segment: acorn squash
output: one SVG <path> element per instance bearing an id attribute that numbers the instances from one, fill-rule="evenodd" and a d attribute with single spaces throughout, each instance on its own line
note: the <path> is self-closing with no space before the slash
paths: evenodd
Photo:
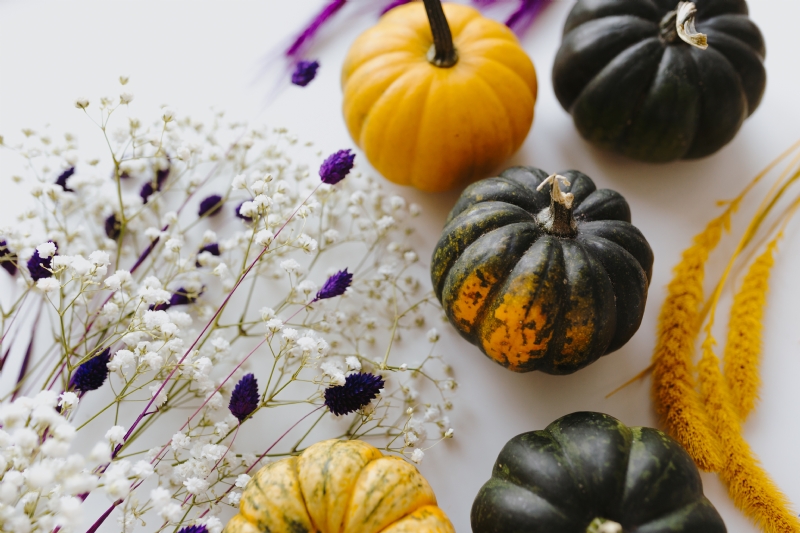
<path id="1" fill-rule="evenodd" d="M 654 257 L 645 237 L 631 223 L 630 207 L 618 192 L 596 188 L 589 176 L 573 170 L 550 176 L 543 170 L 530 167 L 514 167 L 503 172 L 499 177 L 485 179 L 467 187 L 453 209 L 432 257 L 431 273 L 434 290 L 446 314 L 459 333 L 495 361 L 518 373 L 537 370 L 553 374 L 570 374 L 621 347 L 634 335 L 642 320 Z M 562 192 L 559 181 L 567 187 Z"/>
<path id="2" fill-rule="evenodd" d="M 553 68 L 553 86 L 559 102 L 572 115 L 579 134 L 595 145 L 642 161 L 657 162 L 704 157 L 717 151 L 734 137 L 744 121 L 759 106 L 766 84 L 764 40 L 758 28 L 748 17 L 746 0 L 697 0 L 693 3 L 674 0 L 578 0 L 568 17 Z"/>
<path id="3" fill-rule="evenodd" d="M 471 519 L 473 533 L 595 533 L 600 531 L 619 533 L 726 533 L 726 528 L 718 512 L 704 495 L 700 475 L 691 458 L 677 442 L 661 431 L 645 427 L 627 427 L 611 416 L 592 412 L 578 412 L 560 418 L 542 430 L 517 435 L 506 444 L 497 459 L 490 479 L 480 490 L 472 506 Z"/>

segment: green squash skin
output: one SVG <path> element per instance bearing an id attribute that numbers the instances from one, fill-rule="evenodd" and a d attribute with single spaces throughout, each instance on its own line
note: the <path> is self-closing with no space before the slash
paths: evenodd
<path id="1" fill-rule="evenodd" d="M 570 237 L 549 236 L 536 220 L 536 214 L 550 206 L 550 188 L 536 189 L 548 175 L 544 170 L 527 167 L 514 167 L 503 172 L 500 177 L 479 181 L 466 189 L 452 210 L 432 257 L 431 274 L 434 290 L 449 320 L 461 335 L 498 363 L 517 372 L 540 371 L 557 375 L 573 373 L 625 344 L 637 330 L 642 320 L 652 271 L 653 253 L 640 231 L 630 224 L 630 208 L 622 196 L 612 190 L 598 190 L 588 176 L 573 170 L 561 172 L 571 183 L 563 190 L 574 195 L 573 212 L 577 225 L 577 235 Z M 521 350 L 512 322 L 520 323 L 526 342 Z M 524 306 L 520 318 L 508 319 L 508 308 Z"/>
<path id="2" fill-rule="evenodd" d="M 573 117 L 577 129 L 585 139 L 601 148 L 643 161 L 660 162 L 704 157 L 713 153 L 732 140 L 745 120 L 759 106 L 766 84 L 764 39 L 758 28 L 749 18 L 746 0 L 694 0 L 697 8 L 696 29 L 708 36 L 708 49 L 700 50 L 678 39 L 668 43 L 661 35 L 660 24 L 665 15 L 677 8 L 678 0 L 578 0 L 565 23 L 562 43 L 553 65 L 553 86 L 559 102 Z"/>
<path id="3" fill-rule="evenodd" d="M 721 517 L 703 494 L 699 472 L 689 456 L 676 441 L 656 429 L 639 427 L 629 428 L 611 416 L 589 412 L 577 412 L 558 419 L 544 430 L 525 433 L 511 439 L 499 454 L 490 479 L 480 490 L 472 506 L 471 519 L 473 533 L 585 533 L 589 524 L 598 517 L 615 521 L 622 525 L 623 533 L 725 533 L 726 529 Z"/>

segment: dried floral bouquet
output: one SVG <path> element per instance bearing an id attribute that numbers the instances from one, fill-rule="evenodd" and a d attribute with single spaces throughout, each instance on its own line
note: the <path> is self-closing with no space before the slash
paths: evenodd
<path id="1" fill-rule="evenodd" d="M 34 201 L 14 227 L 1 229 L 0 263 L 11 278 L 3 279 L 0 429 L 0 530 L 69 532 L 90 524 L 89 530 L 221 532 L 224 508 L 236 506 L 251 472 L 273 458 L 295 454 L 321 438 L 360 438 L 419 462 L 430 444 L 453 435 L 447 415 L 456 383 L 435 349 L 438 336 L 431 326 L 442 318 L 415 250 L 413 221 L 420 208 L 382 190 L 378 182 L 352 171 L 355 155 L 345 149 L 326 157 L 285 130 L 226 123 L 220 112 L 205 124 L 163 108 L 151 126 L 129 114 L 132 97 L 125 86 L 119 98 L 103 98 L 98 105 L 81 98 L 74 105 L 98 126 L 109 157 L 83 161 L 71 134 L 62 141 L 28 130 L 17 146 L 0 138 L 0 144 L 25 159 L 29 178 L 14 178 L 29 185 Z M 426 345 L 412 355 L 392 354 L 402 335 Z"/>

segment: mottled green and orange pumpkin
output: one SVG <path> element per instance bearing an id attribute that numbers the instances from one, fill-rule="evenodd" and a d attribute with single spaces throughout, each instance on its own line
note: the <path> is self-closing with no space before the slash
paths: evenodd
<path id="1" fill-rule="evenodd" d="M 376 448 L 362 441 L 342 441 L 334 439 L 320 442 L 308 447 L 299 457 L 290 457 L 261 468 L 248 483 L 241 498 L 239 513 L 229 521 L 223 533 L 454 533 L 453 525 L 437 504 L 433 489 L 413 465 L 400 458 L 384 455 Z"/>
<path id="2" fill-rule="evenodd" d="M 608 189 L 597 189 L 589 176 L 573 170 L 550 176 L 543 170 L 530 167 L 513 167 L 496 177 L 483 180 L 467 187 L 451 212 L 433 255 L 431 269 L 433 288 L 449 319 L 461 335 L 495 361 L 516 372 L 538 370 L 552 374 L 570 374 L 624 345 L 634 334 L 642 321 L 654 256 L 643 234 L 631 224 L 630 206 L 620 194 Z"/>

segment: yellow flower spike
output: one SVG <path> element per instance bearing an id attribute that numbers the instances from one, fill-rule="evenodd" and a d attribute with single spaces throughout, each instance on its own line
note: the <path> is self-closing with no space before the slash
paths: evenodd
<path id="1" fill-rule="evenodd" d="M 748 444 L 743 438 L 738 414 L 734 410 L 725 381 L 719 368 L 719 361 L 713 350 L 714 339 L 709 333 L 702 346 L 703 355 L 698 366 L 703 399 L 711 420 L 714 431 L 725 444 L 723 455 L 723 465 L 720 471 L 720 477 L 725 483 L 736 506 L 748 514 L 765 533 L 800 533 L 800 521 L 790 508 L 788 500 L 775 485 L 761 466 Z"/>
<path id="2" fill-rule="evenodd" d="M 762 344 L 762 322 L 770 273 L 774 262 L 774 252 L 781 237 L 781 233 L 767 245 L 766 250 L 753 262 L 744 278 L 741 288 L 735 295 L 728 324 L 728 334 L 724 352 L 724 366 L 727 385 L 730 391 L 732 406 L 741 419 L 745 419 L 754 408 L 760 386 L 759 369 Z"/>
<path id="3" fill-rule="evenodd" d="M 719 243 L 724 229 L 728 226 L 732 211 L 738 203 L 738 198 L 723 214 L 711 221 L 703 231 L 695 237 L 692 246 L 684 251 L 681 262 L 675 267 L 673 279 L 668 286 L 668 294 L 661 310 L 657 340 L 653 356 L 653 395 L 657 411 L 664 421 L 670 433 L 685 447 L 700 469 L 708 471 L 719 471 L 723 465 L 719 442 L 711 431 L 705 411 L 696 392 L 693 374 L 694 343 L 697 333 L 698 309 L 703 300 L 703 283 L 706 263 L 710 253 Z"/>

